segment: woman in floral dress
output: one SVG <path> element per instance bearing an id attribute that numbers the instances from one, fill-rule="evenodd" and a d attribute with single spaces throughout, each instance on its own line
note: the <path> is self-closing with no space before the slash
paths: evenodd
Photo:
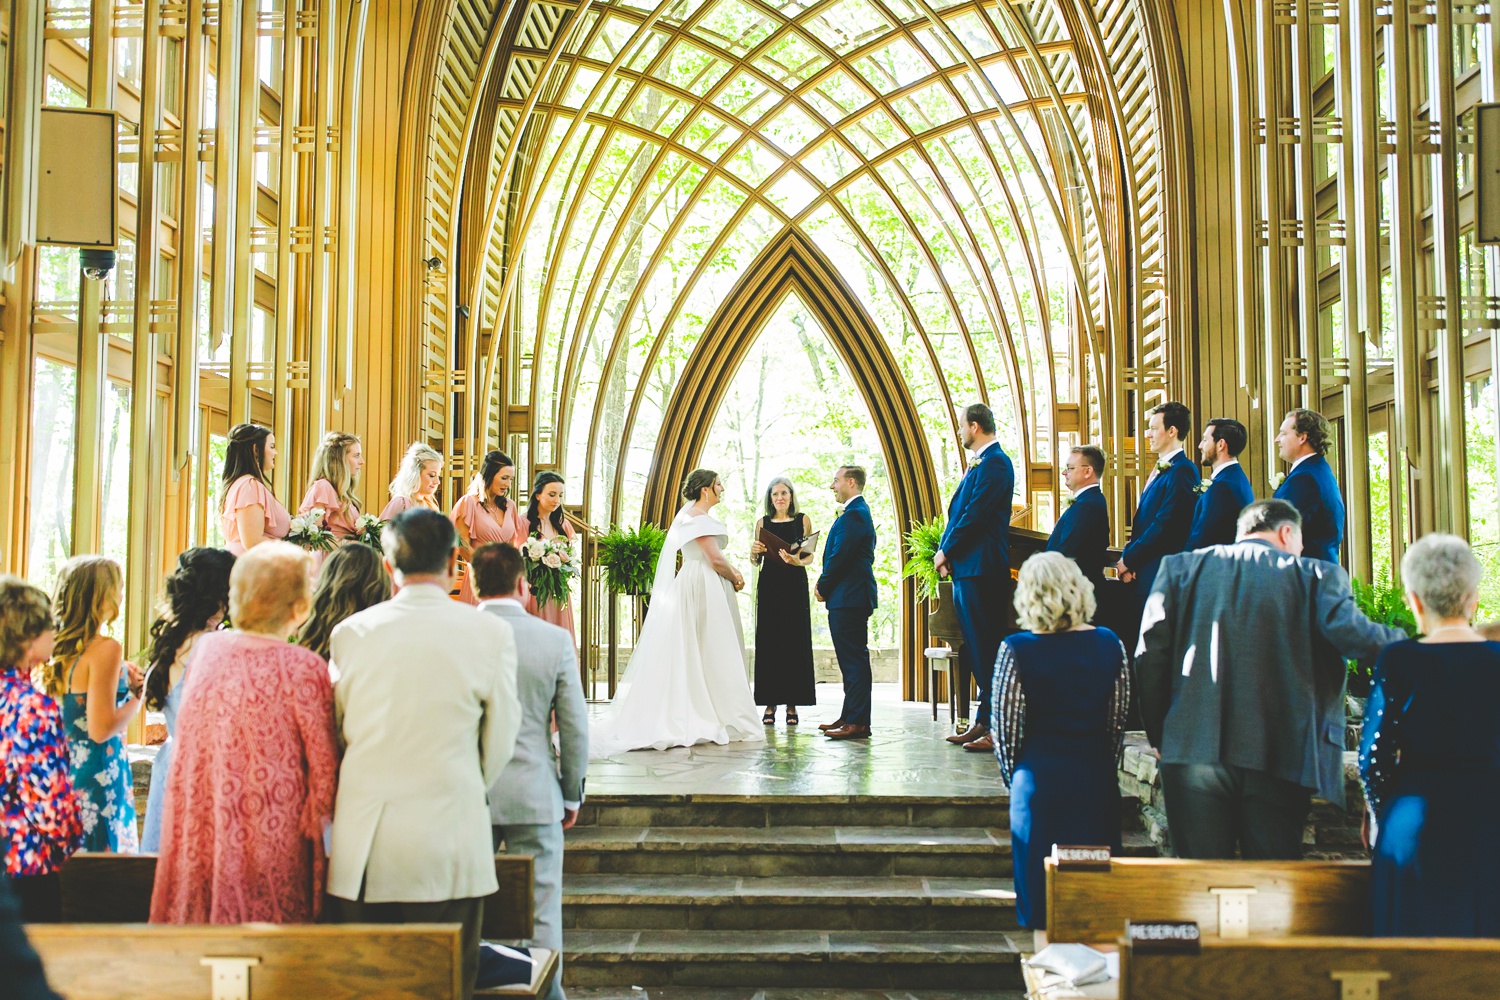
<path id="1" fill-rule="evenodd" d="M 0 845 L 4 860 L 3 870 L 21 899 L 23 919 L 28 922 L 56 921 L 61 918 L 57 871 L 82 840 L 82 828 L 69 770 L 67 744 L 57 701 L 31 683 L 30 671 L 51 658 L 54 642 L 50 602 L 45 592 L 12 576 L 0 576 Z"/>
<path id="2" fill-rule="evenodd" d="M 53 616 L 57 626 L 54 659 L 43 671 L 45 690 L 60 700 L 70 751 L 71 776 L 81 812 L 85 850 L 134 853 L 139 850 L 132 775 L 122 734 L 139 708 L 142 678 L 133 665 L 123 660 L 120 643 L 102 634 L 104 627 L 119 617 L 122 600 L 122 573 L 118 564 L 103 556 L 79 556 L 67 561 L 60 573 L 53 600 Z"/>

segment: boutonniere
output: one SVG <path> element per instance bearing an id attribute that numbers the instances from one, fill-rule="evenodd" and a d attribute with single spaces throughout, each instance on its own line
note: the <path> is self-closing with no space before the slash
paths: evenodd
<path id="1" fill-rule="evenodd" d="M 968 469 L 972 470 L 980 465 L 983 460 L 983 456 L 970 456 L 968 463 Z"/>
<path id="2" fill-rule="evenodd" d="M 1270 483 L 1272 490 L 1278 489 L 1286 477 L 1284 473 L 1276 472 L 1270 476 Z"/>
<path id="3" fill-rule="evenodd" d="M 1206 493 L 1212 485 L 1212 478 L 1203 478 L 1200 482 L 1193 487 L 1193 492 L 1200 495 Z"/>
<path id="4" fill-rule="evenodd" d="M 1167 460 L 1159 460 L 1155 465 L 1155 471 L 1160 472 L 1167 472 L 1171 467 L 1171 462 Z"/>

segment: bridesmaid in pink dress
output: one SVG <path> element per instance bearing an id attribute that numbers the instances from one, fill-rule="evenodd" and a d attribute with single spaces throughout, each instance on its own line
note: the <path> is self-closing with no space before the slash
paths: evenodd
<path id="1" fill-rule="evenodd" d="M 551 539 L 561 535 L 573 541 L 575 533 L 564 517 L 562 509 L 564 479 L 553 471 L 539 474 L 534 484 L 526 517 L 527 537 Z M 564 604 L 551 603 L 539 608 L 533 595 L 527 595 L 526 606 L 528 611 L 546 621 L 567 629 L 576 638 L 571 598 Z"/>
<path id="2" fill-rule="evenodd" d="M 290 514 L 269 489 L 268 477 L 273 469 L 277 455 L 275 437 L 268 428 L 250 422 L 231 427 L 227 453 L 221 478 L 222 494 L 220 521 L 226 549 L 238 557 L 263 541 L 285 538 L 290 529 Z"/>
<path id="3" fill-rule="evenodd" d="M 508 495 L 514 478 L 514 462 L 500 450 L 491 450 L 486 454 L 480 471 L 473 481 L 468 492 L 455 505 L 451 517 L 459 537 L 461 563 L 467 565 L 472 550 L 479 545 L 490 542 L 502 542 L 518 547 L 527 535 L 519 507 Z M 460 598 L 470 604 L 479 603 L 471 585 L 471 575 L 466 571 L 460 584 Z M 521 596 L 523 601 L 530 596 L 523 579 Z"/>
<path id="4" fill-rule="evenodd" d="M 322 657 L 286 640 L 308 613 L 310 560 L 305 552 L 285 542 L 260 546 L 236 561 L 230 577 L 229 611 L 236 630 L 204 634 L 194 645 L 191 679 L 184 688 L 164 802 L 161 841 L 150 911 L 151 922 L 180 924 L 307 923 L 318 918 L 326 873 L 324 833 L 332 817 L 338 770 L 338 754 L 329 666 Z"/>
<path id="5" fill-rule="evenodd" d="M 324 437 L 314 457 L 311 471 L 312 481 L 297 513 L 304 514 L 317 509 L 323 513 L 323 523 L 339 544 L 358 533 L 358 522 L 361 513 L 359 504 L 354 495 L 358 475 L 363 466 L 362 445 L 357 436 L 343 432 L 329 432 Z"/>
<path id="6" fill-rule="evenodd" d="M 380 519 L 387 523 L 406 510 L 419 506 L 441 512 L 435 497 L 441 482 L 443 458 L 436 450 L 418 441 L 408 448 L 396 476 L 389 485 L 391 499 L 381 512 Z"/>

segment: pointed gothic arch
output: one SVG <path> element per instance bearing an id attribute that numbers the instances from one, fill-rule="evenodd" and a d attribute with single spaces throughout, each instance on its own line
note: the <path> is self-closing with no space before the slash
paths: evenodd
<path id="1" fill-rule="evenodd" d="M 678 506 L 678 490 L 707 445 L 712 422 L 744 358 L 786 296 L 795 292 L 818 321 L 868 407 L 888 468 L 897 524 L 903 528 L 941 511 L 940 486 L 917 408 L 896 360 L 877 328 L 833 263 L 798 229 L 787 229 L 766 246 L 725 298 L 689 357 L 668 403 L 646 487 L 642 516 L 645 521 L 667 524 Z M 901 635 L 903 694 L 908 699 L 925 697 L 925 673 L 919 668 L 926 643 L 925 611 L 911 579 L 901 583 Z M 881 543 L 902 545 L 900 537 Z"/>

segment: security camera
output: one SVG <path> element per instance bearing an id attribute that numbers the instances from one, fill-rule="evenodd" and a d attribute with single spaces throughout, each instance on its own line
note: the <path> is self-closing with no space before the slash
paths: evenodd
<path id="1" fill-rule="evenodd" d="M 443 262 L 441 258 L 437 256 L 433 256 L 424 260 L 424 262 L 429 270 L 440 268 Z"/>
<path id="2" fill-rule="evenodd" d="M 85 277 L 94 280 L 104 280 L 115 267 L 117 256 L 115 250 L 88 248 L 82 248 L 79 255 L 81 268 Z"/>

